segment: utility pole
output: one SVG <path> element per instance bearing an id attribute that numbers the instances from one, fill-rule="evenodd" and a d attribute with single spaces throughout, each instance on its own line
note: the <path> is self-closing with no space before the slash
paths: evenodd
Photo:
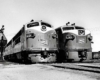
<path id="1" fill-rule="evenodd" d="M 3 53 L 4 49 L 3 42 L 3 35 L 1 38 L 1 59 L 3 62 Z"/>
<path id="2" fill-rule="evenodd" d="M 1 40 L 1 47 L 0 45 L 1 49 L 1 59 L 3 62 L 3 57 L 4 45 L 4 40 L 3 36 L 4 26 L 3 24 L 1 30 L 0 28 L 0 33 L 2 33 L 2 36 L 0 42 Z"/>

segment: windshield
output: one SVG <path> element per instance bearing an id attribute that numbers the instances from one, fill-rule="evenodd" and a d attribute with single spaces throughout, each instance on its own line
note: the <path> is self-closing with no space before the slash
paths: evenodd
<path id="1" fill-rule="evenodd" d="M 81 27 L 75 26 L 75 29 L 83 29 L 85 28 Z"/>
<path id="2" fill-rule="evenodd" d="M 51 27 L 51 25 L 47 23 L 43 22 L 41 22 L 41 25 L 44 25 L 48 27 Z"/>
<path id="3" fill-rule="evenodd" d="M 73 30 L 75 28 L 73 27 L 63 27 L 63 30 Z"/>
<path id="4" fill-rule="evenodd" d="M 35 26 L 39 26 L 39 22 L 33 22 L 35 23 L 31 23 L 27 24 L 27 28 L 34 27 Z"/>

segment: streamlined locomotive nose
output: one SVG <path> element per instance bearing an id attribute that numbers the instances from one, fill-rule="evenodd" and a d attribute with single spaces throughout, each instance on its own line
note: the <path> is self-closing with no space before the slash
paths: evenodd
<path id="1" fill-rule="evenodd" d="M 73 59 L 75 61 L 79 61 L 81 58 L 83 61 L 83 57 L 85 60 L 85 58 L 87 59 L 91 59 L 92 57 L 92 50 L 91 46 L 92 38 L 90 34 L 91 34 L 90 31 L 89 31 L 82 27 L 78 26 L 74 25 L 76 24 L 69 25 L 69 23 L 68 23 L 65 25 L 57 28 L 56 31 L 58 35 L 58 39 L 59 43 L 58 46 L 59 44 L 59 50 L 60 54 L 58 55 L 62 56 L 62 52 L 64 53 L 63 58 L 66 58 L 66 60 Z"/>

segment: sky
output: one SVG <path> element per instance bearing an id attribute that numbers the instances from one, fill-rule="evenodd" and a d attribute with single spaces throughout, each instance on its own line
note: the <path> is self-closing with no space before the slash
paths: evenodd
<path id="1" fill-rule="evenodd" d="M 69 23 L 74 23 L 79 26 L 81 26 L 85 28 L 90 31 L 91 31 L 91 35 L 93 36 L 93 40 L 92 49 L 94 51 L 100 51 L 100 32 L 100 0 L 0 0 L 0 26 L 5 25 L 5 31 L 4 31 L 6 38 L 7 36 L 8 41 L 20 30 L 23 25 L 31 21 L 32 19 L 37 20 L 42 20 L 47 22 L 53 25 L 54 27 L 55 28 L 61 26 L 66 24 L 64 23 L 71 22 Z"/>

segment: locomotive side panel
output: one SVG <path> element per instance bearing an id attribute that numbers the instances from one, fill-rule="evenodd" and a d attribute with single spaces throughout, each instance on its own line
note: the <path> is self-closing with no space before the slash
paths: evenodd
<path id="1" fill-rule="evenodd" d="M 22 35 L 25 35 L 24 31 L 25 33 L 25 30 L 23 26 L 18 33 L 10 40 L 6 47 L 4 54 L 4 58 L 7 60 L 15 60 L 20 56 L 21 56 L 21 51 L 25 50 L 24 49 L 24 45 L 22 45 L 22 44 L 24 40 L 22 40 L 26 37 Z M 22 47 L 23 47 L 23 48 L 22 49 Z M 20 57 L 20 58 L 21 58 L 22 57 Z"/>

